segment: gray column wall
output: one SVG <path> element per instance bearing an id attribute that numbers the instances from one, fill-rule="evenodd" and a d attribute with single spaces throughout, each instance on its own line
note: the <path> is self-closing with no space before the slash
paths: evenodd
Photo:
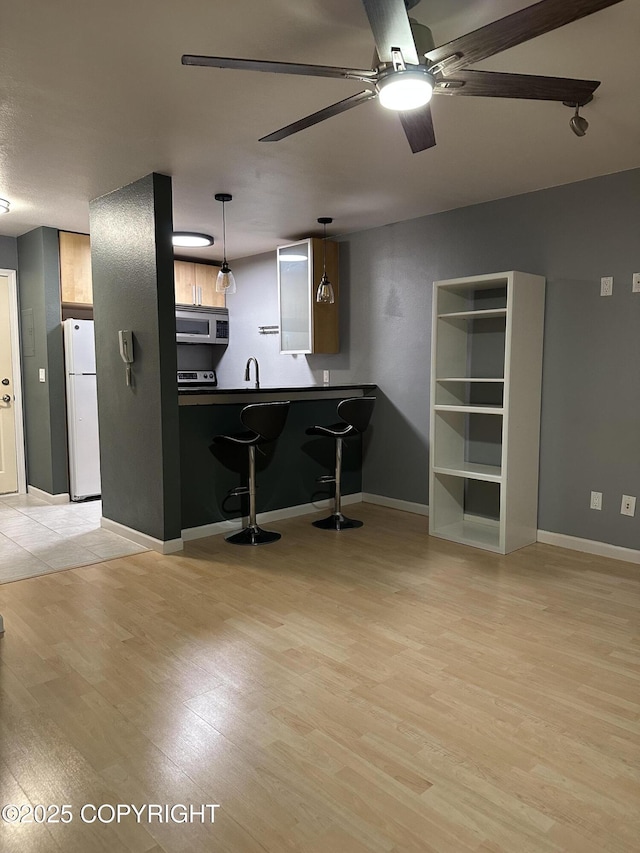
<path id="1" fill-rule="evenodd" d="M 58 231 L 51 228 L 39 228 L 17 238 L 19 299 L 20 305 L 22 362 L 28 484 L 51 494 L 63 494 L 69 492 L 66 429 L 66 399 L 65 395 L 63 343 L 61 322 Z M 33 320 L 33 350 L 25 349 L 25 316 Z M 39 382 L 39 371 L 45 369 L 46 382 Z"/>
<path id="2" fill-rule="evenodd" d="M 538 528 L 636 549 L 640 548 L 640 504 L 635 518 L 620 516 L 621 494 L 640 495 L 640 294 L 632 294 L 632 274 L 640 271 L 640 170 L 634 170 L 399 223 L 343 238 L 341 286 L 350 303 L 350 364 L 343 377 L 335 370 L 331 378 L 377 382 L 381 389 L 365 463 L 362 491 L 428 504 L 429 400 L 431 297 L 433 280 L 517 269 L 547 277 L 544 348 Z M 599 297 L 600 277 L 614 275 L 613 297 Z M 603 511 L 589 510 L 590 490 L 603 491 Z"/>
<path id="3" fill-rule="evenodd" d="M 18 270 L 18 260 L 17 239 L 13 237 L 0 236 L 0 269 Z"/>
<path id="4" fill-rule="evenodd" d="M 180 456 L 176 372 L 175 311 L 173 266 L 171 178 L 155 173 L 90 203 L 90 220 L 99 413 L 103 516 L 162 541 L 180 537 Z M 125 366 L 119 354 L 118 330 L 132 330 L 134 338 L 133 386 L 125 385 Z"/>

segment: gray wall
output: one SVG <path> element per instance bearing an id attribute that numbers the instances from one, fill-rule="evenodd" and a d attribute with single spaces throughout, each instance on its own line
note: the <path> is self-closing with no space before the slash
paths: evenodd
<path id="1" fill-rule="evenodd" d="M 12 237 L 0 236 L 0 269 L 18 270 L 18 262 L 17 239 Z"/>
<path id="2" fill-rule="evenodd" d="M 21 318 L 21 337 L 28 483 L 51 494 L 68 493 L 68 478 L 63 348 L 60 299 L 58 230 L 50 228 L 39 228 L 17 238 L 19 273 L 18 281 Z M 29 315 L 33 321 L 33 350 L 25 349 L 25 319 Z M 46 383 L 39 382 L 39 368 L 46 370 Z"/>
<path id="3" fill-rule="evenodd" d="M 631 294 L 632 273 L 640 271 L 640 170 L 635 170 L 409 221 L 349 236 L 343 245 L 348 262 L 340 283 L 349 287 L 352 313 L 350 377 L 378 382 L 383 392 L 374 418 L 375 427 L 365 464 L 363 491 L 421 503 L 428 503 L 429 400 L 431 284 L 434 280 L 515 269 L 544 275 L 547 280 L 543 374 L 539 508 L 538 528 L 640 549 L 640 510 L 634 519 L 619 514 L 622 493 L 640 496 L 640 452 L 637 441 L 640 430 L 640 294 Z M 615 276 L 613 297 L 599 297 L 600 276 Z M 590 490 L 603 491 L 603 511 L 589 510 Z"/>
<path id="4" fill-rule="evenodd" d="M 631 294 L 631 273 L 640 271 L 640 169 L 386 226 L 342 238 L 340 247 L 342 352 L 336 356 L 279 356 L 277 336 L 258 336 L 257 325 L 278 323 L 275 253 L 233 263 L 239 291 L 228 299 L 232 324 L 232 342 L 219 364 L 221 384 L 241 384 L 245 357 L 255 354 L 260 359 L 264 384 L 321 382 L 322 368 L 331 368 L 331 382 L 376 382 L 378 401 L 366 442 L 363 491 L 427 505 L 428 501 L 429 405 L 431 298 L 433 280 L 517 269 L 547 278 L 540 462 L 539 529 L 640 549 L 640 506 L 634 519 L 619 514 L 622 493 L 640 496 L 640 320 L 640 294 Z M 615 276 L 614 295 L 608 299 L 599 297 L 599 282 L 602 275 Z M 589 510 L 590 490 L 603 491 L 603 511 Z"/>
<path id="5" fill-rule="evenodd" d="M 180 536 L 180 474 L 178 408 L 176 378 L 175 307 L 173 268 L 171 179 L 155 173 L 90 203 L 90 221 L 97 369 L 103 513 L 105 517 L 165 542 Z M 125 385 L 125 367 L 119 353 L 118 330 L 133 331 L 135 356 L 132 387 Z"/>

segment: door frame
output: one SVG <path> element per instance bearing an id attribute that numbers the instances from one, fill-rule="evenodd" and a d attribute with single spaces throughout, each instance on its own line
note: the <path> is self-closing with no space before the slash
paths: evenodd
<path id="1" fill-rule="evenodd" d="M 17 274 L 15 270 L 7 269 L 0 269 L 0 275 L 8 277 L 9 295 L 9 319 L 12 357 L 14 405 L 14 412 L 18 490 L 18 494 L 26 494 L 26 468 L 22 381 L 22 370 L 21 365 L 17 281 Z"/>

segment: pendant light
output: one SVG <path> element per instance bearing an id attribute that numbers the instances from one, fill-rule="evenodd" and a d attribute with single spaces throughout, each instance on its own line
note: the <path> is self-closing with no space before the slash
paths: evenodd
<path id="1" fill-rule="evenodd" d="M 232 195 L 227 193 L 219 193 L 214 195 L 216 200 L 222 202 L 223 208 L 223 263 L 217 277 L 216 286 L 216 292 L 227 294 L 236 292 L 236 286 L 234 277 L 226 258 L 226 236 L 225 203 L 232 200 Z"/>
<path id="2" fill-rule="evenodd" d="M 316 294 L 316 301 L 319 303 L 333 304 L 335 300 L 333 287 L 327 276 L 326 269 L 326 226 L 334 221 L 329 217 L 320 217 L 317 221 L 322 224 L 324 229 L 323 242 L 323 273 Z"/>

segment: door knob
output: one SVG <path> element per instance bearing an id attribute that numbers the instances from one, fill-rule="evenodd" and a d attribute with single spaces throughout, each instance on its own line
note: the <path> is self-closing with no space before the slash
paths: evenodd
<path id="1" fill-rule="evenodd" d="M 2 381 L 2 385 L 7 386 L 11 383 L 10 382 L 9 378 L 3 378 Z"/>
<path id="2" fill-rule="evenodd" d="M 2 396 L 2 401 L 6 403 L 10 403 L 11 401 L 11 396 L 7 394 L 6 394 Z"/>

